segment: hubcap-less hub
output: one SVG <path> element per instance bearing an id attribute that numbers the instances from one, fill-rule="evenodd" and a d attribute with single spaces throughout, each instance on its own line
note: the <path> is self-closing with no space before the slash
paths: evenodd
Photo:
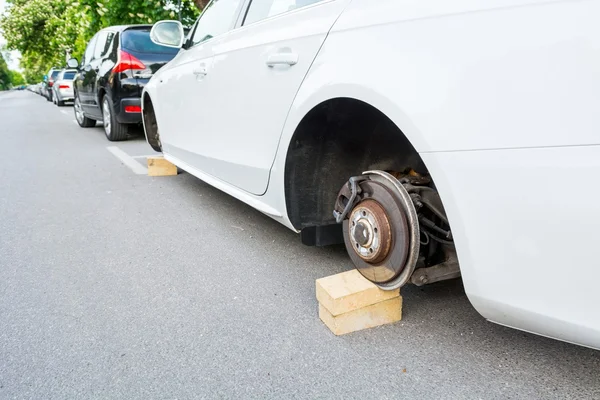
<path id="1" fill-rule="evenodd" d="M 353 249 L 360 258 L 368 262 L 375 263 L 382 261 L 388 254 L 391 246 L 392 238 L 389 221 L 384 209 L 377 201 L 368 199 L 358 204 L 351 213 L 348 226 L 350 230 L 349 236 Z"/>
<path id="2" fill-rule="evenodd" d="M 355 266 L 363 276 L 384 289 L 394 289 L 402 286 L 407 282 L 416 265 L 419 249 L 419 228 L 416 212 L 410 196 L 398 181 L 392 176 L 382 171 L 369 171 L 358 177 L 352 178 L 339 192 L 335 208 L 334 216 L 343 218 L 344 241 L 350 257 Z"/>

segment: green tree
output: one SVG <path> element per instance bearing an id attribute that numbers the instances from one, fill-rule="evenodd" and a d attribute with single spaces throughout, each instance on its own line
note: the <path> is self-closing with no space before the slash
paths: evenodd
<path id="1" fill-rule="evenodd" d="M 24 77 L 20 72 L 12 70 L 9 71 L 10 81 L 13 87 L 24 85 L 26 81 Z"/>
<path id="2" fill-rule="evenodd" d="M 0 17 L 0 27 L 7 41 L 7 48 L 20 51 L 22 55 L 21 64 L 25 71 L 25 78 L 30 82 L 38 82 L 51 67 L 64 65 L 66 52 L 70 52 L 72 56 L 80 58 L 89 40 L 98 30 L 111 25 L 132 24 L 148 24 L 164 19 L 176 19 L 180 17 L 184 25 L 191 25 L 199 13 L 198 7 L 204 7 L 208 0 L 7 0 L 7 8 L 4 16 Z"/>
<path id="3" fill-rule="evenodd" d="M 22 54 L 22 63 L 26 69 L 33 68 L 32 75 L 37 75 L 41 71 L 49 69 L 52 65 L 64 65 L 66 50 L 72 50 L 78 37 L 85 34 L 89 26 L 88 10 L 75 1 L 63 0 L 9 0 L 6 13 L 0 20 L 0 27 L 4 34 L 9 49 L 19 50 Z"/>
<path id="4" fill-rule="evenodd" d="M 10 82 L 11 78 L 9 69 L 8 68 L 7 64 L 1 52 L 0 55 L 0 90 L 6 90 L 10 88 Z"/>

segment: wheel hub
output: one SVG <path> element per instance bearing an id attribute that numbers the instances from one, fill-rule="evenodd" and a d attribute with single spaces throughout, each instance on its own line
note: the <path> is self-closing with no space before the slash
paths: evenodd
<path id="1" fill-rule="evenodd" d="M 381 261 L 388 255 L 392 240 L 389 221 L 384 209 L 377 201 L 369 199 L 362 202 L 354 208 L 350 216 L 348 225 L 350 230 L 349 236 L 353 249 L 361 259 L 373 263 Z"/>
<path id="2" fill-rule="evenodd" d="M 334 214 L 343 224 L 344 240 L 349 255 L 355 266 L 363 276 L 384 289 L 395 289 L 405 284 L 414 270 L 418 256 L 419 246 L 419 228 L 415 209 L 409 194 L 394 177 L 382 171 L 371 171 L 361 176 L 352 178 L 339 192 Z"/>

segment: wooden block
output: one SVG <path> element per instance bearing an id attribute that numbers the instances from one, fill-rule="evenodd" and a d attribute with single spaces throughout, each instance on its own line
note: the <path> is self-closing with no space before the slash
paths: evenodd
<path id="1" fill-rule="evenodd" d="M 316 296 L 319 303 L 335 316 L 372 305 L 386 300 L 399 297 L 399 289 L 391 291 L 386 291 L 382 290 L 362 276 L 355 268 L 353 270 L 330 276 L 316 280 Z"/>
<path id="2" fill-rule="evenodd" d="M 319 304 L 319 317 L 330 330 L 336 335 L 340 335 L 395 322 L 400 321 L 402 314 L 402 297 L 398 296 L 387 300 L 335 316 L 328 311 L 322 304 Z"/>
<path id="3" fill-rule="evenodd" d="M 170 176 L 177 175 L 177 167 L 173 164 L 166 160 L 160 156 L 155 157 L 147 157 L 148 173 L 149 176 Z"/>

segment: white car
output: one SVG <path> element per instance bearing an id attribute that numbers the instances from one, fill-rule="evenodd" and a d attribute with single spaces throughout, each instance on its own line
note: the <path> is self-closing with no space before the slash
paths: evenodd
<path id="1" fill-rule="evenodd" d="M 165 20 L 155 25 L 151 35 L 157 43 L 183 48 L 175 58 L 152 77 L 143 94 L 143 119 L 148 143 L 169 161 L 302 234 L 304 243 L 322 245 L 344 241 L 353 262 L 363 275 L 386 290 L 410 283 L 420 285 L 462 275 L 465 290 L 475 309 L 492 322 L 600 349 L 600 263 L 596 248 L 600 240 L 600 1 L 477 0 L 212 0 L 185 39 L 179 23 Z"/>
<path id="2" fill-rule="evenodd" d="M 58 75 L 54 84 L 52 88 L 53 94 L 52 99 L 54 104 L 58 106 L 64 106 L 65 102 L 74 100 L 73 82 L 76 75 L 78 71 L 75 69 L 63 69 Z"/>

